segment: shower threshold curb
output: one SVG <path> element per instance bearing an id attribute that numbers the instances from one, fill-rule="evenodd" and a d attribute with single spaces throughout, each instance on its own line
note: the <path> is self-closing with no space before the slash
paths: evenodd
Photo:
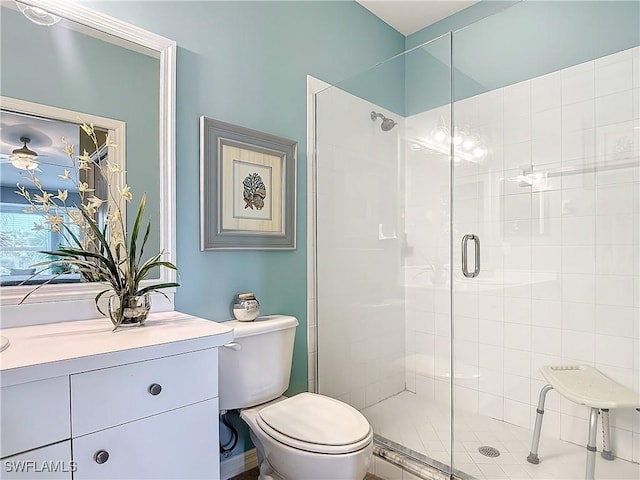
<path id="1" fill-rule="evenodd" d="M 373 454 L 378 457 L 385 460 L 394 465 L 395 465 L 424 480 L 477 480 L 476 478 L 463 472 L 454 470 L 453 476 L 447 473 L 450 467 L 438 461 L 417 452 L 410 450 L 403 446 L 378 435 L 374 435 L 374 447 Z"/>

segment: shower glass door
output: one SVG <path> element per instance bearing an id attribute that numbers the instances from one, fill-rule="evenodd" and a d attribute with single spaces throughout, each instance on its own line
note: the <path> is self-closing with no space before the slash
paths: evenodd
<path id="1" fill-rule="evenodd" d="M 363 413 L 371 423 L 378 441 L 393 449 L 448 472 L 451 452 L 450 355 L 450 259 L 449 236 L 450 214 L 450 147 L 446 132 L 451 132 L 450 35 L 445 36 L 384 62 L 361 75 L 324 90 L 316 95 L 316 250 L 317 391 L 349 403 Z"/>
<path id="2" fill-rule="evenodd" d="M 520 2 L 469 26 L 397 56 L 353 78 L 316 94 L 314 188 L 316 211 L 314 304 L 316 375 L 317 391 L 351 404 L 369 419 L 379 445 L 461 478 L 585 479 L 590 409 L 566 399 L 553 389 L 547 393 L 539 444 L 533 444 L 539 396 L 547 383 L 541 367 L 593 367 L 624 388 L 640 393 L 640 31 L 638 2 L 595 1 L 587 2 Z M 595 478 L 640 479 L 640 414 L 630 407 L 610 410 L 610 437 L 604 442 L 614 461 L 595 455 Z M 596 449 L 603 450 L 602 419 L 598 419 Z M 526 461 L 532 452 L 540 458 L 537 464 Z"/>
<path id="3" fill-rule="evenodd" d="M 537 464 L 529 463 L 540 391 L 548 382 L 540 372 L 543 366 L 592 366 L 628 390 L 640 391 L 640 289 L 639 268 L 640 114 L 638 5 L 630 2 L 522 2 L 453 34 L 454 133 L 452 238 L 454 263 L 453 278 L 454 439 L 453 456 L 455 469 L 478 478 L 580 479 L 585 478 L 590 409 L 569 401 L 553 389 L 546 396 Z M 611 435 L 608 447 L 616 458 L 612 461 L 602 459 L 602 419 L 598 419 L 595 478 L 640 478 L 640 421 L 631 407 L 610 411 Z"/>

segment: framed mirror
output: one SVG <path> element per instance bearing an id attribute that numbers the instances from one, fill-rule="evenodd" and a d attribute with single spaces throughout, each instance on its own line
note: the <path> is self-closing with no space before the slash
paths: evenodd
<path id="1" fill-rule="evenodd" d="M 141 195 L 147 194 L 147 215 L 151 217 L 152 229 L 149 251 L 164 251 L 166 261 L 175 262 L 175 65 L 176 45 L 173 41 L 75 3 L 49 0 L 25 0 L 19 4 L 41 9 L 60 18 L 59 22 L 49 27 L 34 24 L 21 13 L 15 1 L 1 1 L 1 56 L 0 109 L 14 113 L 33 115 L 45 119 L 74 121 L 69 118 L 61 118 L 60 112 L 67 112 L 69 117 L 77 113 L 80 120 L 90 122 L 118 137 L 115 152 L 126 171 L 126 181 L 134 195 L 134 201 L 129 205 L 131 222 Z M 91 300 L 104 286 L 88 283 L 45 285 L 27 299 L 29 304 Z M 34 287 L 25 285 L 0 286 L 0 304 L 3 308 L 3 317 L 15 311 L 11 306 L 16 306 Z M 168 282 L 175 281 L 175 271 L 162 269 L 155 278 Z M 173 291 L 165 291 L 172 301 Z"/>

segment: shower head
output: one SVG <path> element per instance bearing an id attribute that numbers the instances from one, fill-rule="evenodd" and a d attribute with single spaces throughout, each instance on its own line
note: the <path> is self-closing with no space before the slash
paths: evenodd
<path id="1" fill-rule="evenodd" d="M 392 129 L 397 123 L 393 120 L 384 116 L 383 114 L 372 111 L 370 114 L 371 120 L 374 121 L 378 118 L 382 118 L 381 129 L 384 131 L 388 131 Z"/>
<path id="2" fill-rule="evenodd" d="M 392 129 L 396 124 L 397 123 L 393 120 L 388 118 L 386 118 L 382 120 L 381 129 L 384 131 L 388 131 Z"/>

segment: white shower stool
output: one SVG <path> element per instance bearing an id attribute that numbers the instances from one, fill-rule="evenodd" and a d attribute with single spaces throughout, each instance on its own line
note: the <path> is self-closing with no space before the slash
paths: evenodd
<path id="1" fill-rule="evenodd" d="M 585 479 L 591 480 L 595 478 L 596 433 L 599 411 L 602 411 L 603 445 L 602 457 L 608 460 L 613 460 L 614 456 L 610 448 L 609 410 L 613 408 L 634 408 L 640 412 L 640 395 L 612 380 L 595 368 L 587 365 L 558 365 L 554 366 L 544 366 L 540 369 L 543 376 L 549 383 L 541 389 L 539 398 L 531 452 L 527 458 L 528 462 L 535 464 L 539 463 L 538 448 L 544 412 L 544 406 L 546 395 L 550 389 L 554 389 L 569 400 L 579 404 L 585 405 L 591 408 L 588 435 L 586 468 Z"/>

